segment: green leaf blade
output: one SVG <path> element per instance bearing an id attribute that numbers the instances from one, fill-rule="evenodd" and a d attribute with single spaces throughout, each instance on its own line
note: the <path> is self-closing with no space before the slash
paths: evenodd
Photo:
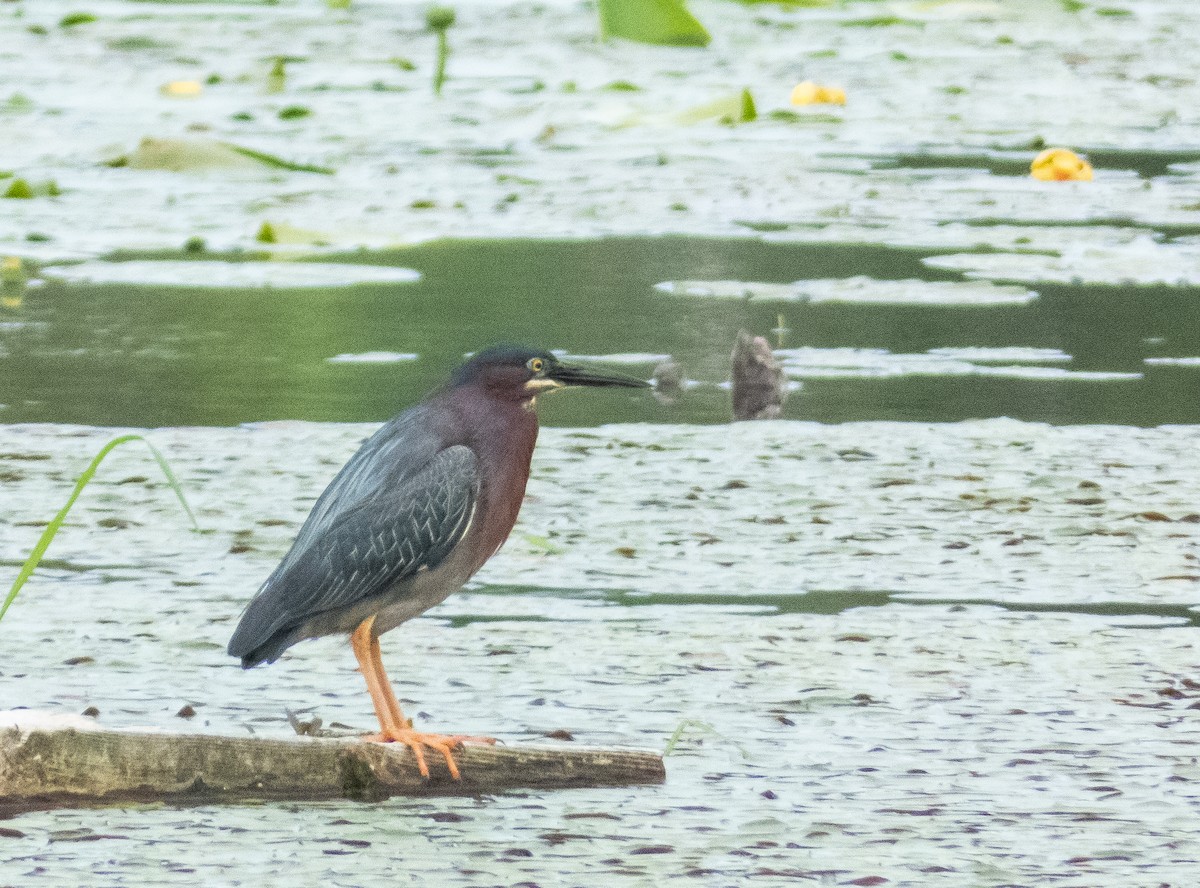
<path id="1" fill-rule="evenodd" d="M 687 11 L 679 0 L 599 0 L 601 38 L 618 37 L 644 43 L 684 47 L 705 47 L 711 42 L 711 36 L 701 23 Z"/>
<path id="2" fill-rule="evenodd" d="M 143 436 L 136 434 L 126 434 L 113 439 L 104 445 L 81 474 L 65 504 L 48 524 L 18 574 L 0 609 L 0 621 L 4 617 L 20 590 L 35 570 L 61 527 L 70 511 L 108 454 L 118 446 L 131 441 L 142 441 L 150 450 L 191 521 L 194 530 L 199 532 L 200 528 L 196 518 L 185 497 L 181 485 L 161 452 Z"/>

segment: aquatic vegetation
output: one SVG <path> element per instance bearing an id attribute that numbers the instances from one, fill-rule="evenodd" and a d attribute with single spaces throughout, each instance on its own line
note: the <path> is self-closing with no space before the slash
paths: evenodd
<path id="1" fill-rule="evenodd" d="M 260 260 L 224 261 L 206 258 L 179 260 L 133 260 L 115 261 L 95 260 L 42 267 L 39 274 L 47 280 L 91 284 L 123 284 L 158 288 L 181 287 L 213 290 L 238 287 L 277 289 L 347 287 L 363 284 L 399 284 L 416 282 L 422 277 L 413 269 L 391 265 L 356 264 L 347 262 L 275 261 Z M 267 222 L 259 232 L 276 240 L 261 242 L 309 244 L 317 234 Z M 202 240 L 190 253 L 195 256 L 205 252 Z"/>
<path id="2" fill-rule="evenodd" d="M 9 113 L 27 113 L 35 109 L 35 102 L 22 92 L 14 92 L 9 98 L 0 103 L 0 112 Z"/>
<path id="3" fill-rule="evenodd" d="M 66 15 L 59 21 L 59 27 L 65 29 L 74 27 L 79 25 L 91 23 L 97 21 L 97 17 L 91 13 L 81 12 L 74 12 Z"/>
<path id="4" fill-rule="evenodd" d="M 66 503 L 50 521 L 20 570 L 0 609 L 0 621 L 2 619 L 24 585 L 41 561 L 46 551 L 57 534 L 71 509 L 95 474 L 106 456 L 117 447 L 130 441 L 140 441 L 148 447 L 175 493 L 191 522 L 194 531 L 199 532 L 200 528 L 195 516 L 184 495 L 181 485 L 161 452 L 142 435 L 128 434 L 113 439 L 103 446 L 80 476 Z"/>
<path id="5" fill-rule="evenodd" d="M 266 89 L 267 93 L 278 93 L 283 91 L 286 85 L 286 64 L 288 60 L 286 57 L 276 57 L 273 61 L 272 66 L 267 76 Z"/>
<path id="6" fill-rule="evenodd" d="M 255 240 L 260 243 L 273 244 L 307 245 L 320 246 L 328 245 L 331 241 L 331 236 L 322 232 L 305 229 L 281 222 L 264 221 L 257 230 Z"/>
<path id="7" fill-rule="evenodd" d="M 678 725 L 666 743 L 662 754 L 664 758 L 669 756 L 673 753 L 686 732 L 693 730 L 708 735 L 716 735 L 716 730 L 712 724 L 700 720 L 684 719 Z"/>
<path id="8" fill-rule="evenodd" d="M 755 121 L 758 116 L 755 101 L 749 89 L 742 89 L 740 93 L 733 94 L 683 111 L 674 117 L 674 123 L 689 125 L 712 119 L 728 125 Z"/>
<path id="9" fill-rule="evenodd" d="M 426 26 L 437 34 L 437 52 L 433 80 L 433 93 L 440 96 L 446 77 L 446 65 L 449 53 L 447 30 L 455 24 L 456 14 L 452 8 L 439 6 L 434 6 L 429 9 L 426 16 Z"/>
<path id="10" fill-rule="evenodd" d="M 107 166 L 146 170 L 163 170 L 179 172 L 226 168 L 253 168 L 256 164 L 289 171 L 333 175 L 336 171 L 328 167 L 293 162 L 272 154 L 229 142 L 203 139 L 182 139 L 145 137 L 133 152 L 104 161 Z"/>
<path id="11" fill-rule="evenodd" d="M 61 191 L 54 180 L 32 181 L 22 178 L 14 178 L 0 197 L 8 199 L 28 200 L 38 197 L 54 197 L 60 195 Z"/>
<path id="12" fill-rule="evenodd" d="M 881 27 L 904 26 L 920 28 L 924 28 L 924 22 L 918 20 L 908 19 L 890 15 L 886 15 L 843 21 L 840 25 L 848 27 L 877 28 Z"/>
<path id="13" fill-rule="evenodd" d="M 34 196 L 32 189 L 26 180 L 22 179 L 14 179 L 5 191 L 2 197 L 10 199 L 32 199 Z"/>
<path id="14" fill-rule="evenodd" d="M 311 109 L 305 106 L 297 105 L 291 105 L 281 109 L 277 116 L 282 120 L 291 120 L 302 119 L 311 115 L 312 113 Z"/>
<path id="15" fill-rule="evenodd" d="M 268 166 L 291 171 L 314 173 L 324 175 L 333 175 L 335 170 L 328 167 L 291 162 L 274 155 L 227 142 L 220 142 L 219 144 L 236 153 Z"/>
<path id="16" fill-rule="evenodd" d="M 990 306 L 1027 304 L 1039 298 L 1037 293 L 1023 286 L 1000 285 L 985 281 L 926 281 L 917 279 L 882 280 L 860 275 L 846 278 L 807 279 L 786 284 L 735 280 L 685 280 L 660 282 L 653 287 L 656 292 L 672 296 L 706 299 L 816 303 L 846 303 L 896 305 Z"/>
<path id="17" fill-rule="evenodd" d="M 689 13 L 679 0 L 598 0 L 601 38 L 618 37 L 644 43 L 678 46 L 703 47 L 710 43 L 711 36 L 701 23 Z"/>

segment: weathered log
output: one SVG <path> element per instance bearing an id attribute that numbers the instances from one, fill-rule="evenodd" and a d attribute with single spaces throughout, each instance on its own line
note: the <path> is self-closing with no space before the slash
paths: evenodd
<path id="1" fill-rule="evenodd" d="M 29 726 L 0 727 L 0 816 L 26 810 L 123 802 L 165 801 L 190 804 L 262 799 L 319 799 L 340 798 L 373 801 L 396 795 L 468 795 L 512 790 L 657 784 L 666 779 L 662 758 L 653 752 L 568 746 L 467 744 L 455 753 L 462 780 L 452 780 L 440 754 L 427 753 L 430 778 L 421 778 L 411 750 L 399 744 L 378 744 L 355 739 L 296 738 L 281 739 Z"/>

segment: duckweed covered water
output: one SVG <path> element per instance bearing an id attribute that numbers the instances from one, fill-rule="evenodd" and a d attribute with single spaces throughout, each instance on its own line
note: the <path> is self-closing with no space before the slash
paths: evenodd
<path id="1" fill-rule="evenodd" d="M 153 427 L 209 531 L 194 535 L 148 464 L 118 451 L 0 627 L 0 704 L 78 713 L 94 705 L 103 724 L 285 736 L 288 710 L 365 730 L 372 717 L 346 645 L 332 638 L 303 644 L 275 667 L 242 673 L 222 649 L 239 610 L 285 549 L 316 494 L 374 424 L 427 392 L 464 353 L 501 338 L 611 359 L 645 376 L 668 355 L 696 382 L 675 405 L 601 391 L 547 399 L 543 440 L 519 529 L 469 590 L 385 638 L 385 659 L 418 725 L 524 740 L 564 731 L 579 742 L 672 748 L 665 787 L 382 803 L 63 811 L 25 815 L 0 827 L 0 884 L 267 884 L 586 885 L 603 884 L 1185 885 L 1200 865 L 1195 722 L 1199 494 L 1196 468 L 1200 302 L 1196 4 L 1176 0 L 1129 4 L 839 4 L 815 9 L 696 1 L 691 7 L 715 37 L 704 51 L 595 42 L 595 9 L 578 3 L 460 5 L 443 98 L 428 93 L 434 46 L 418 4 L 63 3 L 1 3 L 0 171 L 33 184 L 31 199 L 0 201 L 0 421 L 0 557 L 13 573 L 91 455 L 122 426 Z M 739 327 L 770 337 L 796 383 L 782 423 L 728 426 L 728 352 Z M 1093 183 L 1035 183 L 1027 165 L 1043 145 L 1073 147 L 1096 166 Z M 804 78 L 846 88 L 847 106 L 791 109 L 786 96 Z M 749 87 L 760 117 L 734 127 L 696 115 Z M 197 98 L 174 98 L 164 84 L 195 81 Z"/>
<path id="2" fill-rule="evenodd" d="M 613 238 L 596 241 L 449 241 L 384 253 L 353 254 L 318 263 L 310 281 L 301 262 L 120 261 L 53 268 L 0 329 L 0 419 L 98 424 L 222 425 L 271 419 L 380 421 L 427 394 L 466 353 L 496 340 L 529 342 L 602 361 L 606 354 L 643 378 L 672 356 L 693 384 L 669 410 L 651 399 L 595 392 L 591 398 L 547 399 L 542 414 L 551 425 L 584 425 L 614 421 L 723 422 L 729 419 L 729 353 L 741 327 L 767 335 L 804 392 L 785 404 L 785 416 L 831 422 L 884 418 L 936 421 L 1003 416 L 1035 421 L 1148 425 L 1200 419 L 1199 377 L 1188 361 L 1200 354 L 1200 289 L 1042 283 L 1025 287 L 973 282 L 927 266 L 939 253 L 866 245 L 824 245 L 688 238 Z M 702 268 L 711 282 L 695 280 Z"/>
<path id="3" fill-rule="evenodd" d="M 1197 830 L 1195 600 L 1200 552 L 1200 485 L 1188 466 L 1199 441 L 1195 428 L 1058 427 L 996 420 L 961 424 L 776 422 L 706 427 L 627 425 L 544 432 L 521 522 L 506 548 L 464 593 L 384 638 L 384 656 L 418 725 L 526 740 L 564 731 L 578 742 L 664 748 L 676 736 L 665 787 L 448 800 L 186 809 L 136 808 L 30 814 L 11 822 L 0 876 L 18 885 L 142 881 L 168 866 L 181 884 L 265 884 L 300 874 L 338 885 L 395 876 L 423 884 L 637 884 L 689 877 L 714 885 L 761 881 L 919 885 L 1186 882 L 1200 852 Z M 156 430 L 153 440 L 169 453 L 207 532 L 192 535 L 166 489 L 134 454 L 116 452 L 2 627 L 21 647 L 1 666 L 7 698 L 35 708 L 77 713 L 96 705 L 101 723 L 276 736 L 288 734 L 287 710 L 366 730 L 372 717 L 347 645 L 333 638 L 303 643 L 273 667 L 244 672 L 222 651 L 240 608 L 283 551 L 315 495 L 371 427 L 279 422 L 246 428 Z M 110 430 L 39 425 L 6 427 L 0 435 L 6 502 L 0 549 L 13 553 L 29 546 L 47 509 Z M 175 715 L 187 703 L 198 715 L 186 722 Z"/>

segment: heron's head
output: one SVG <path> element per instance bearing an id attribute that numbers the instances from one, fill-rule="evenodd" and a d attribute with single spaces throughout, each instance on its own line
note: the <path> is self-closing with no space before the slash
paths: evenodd
<path id="1" fill-rule="evenodd" d="M 633 377 L 562 363 L 551 353 L 522 347 L 506 346 L 493 346 L 474 355 L 455 372 L 451 380 L 451 386 L 477 385 L 496 397 L 516 401 L 528 401 L 548 391 L 573 386 L 645 388 L 649 386 L 647 382 Z"/>

